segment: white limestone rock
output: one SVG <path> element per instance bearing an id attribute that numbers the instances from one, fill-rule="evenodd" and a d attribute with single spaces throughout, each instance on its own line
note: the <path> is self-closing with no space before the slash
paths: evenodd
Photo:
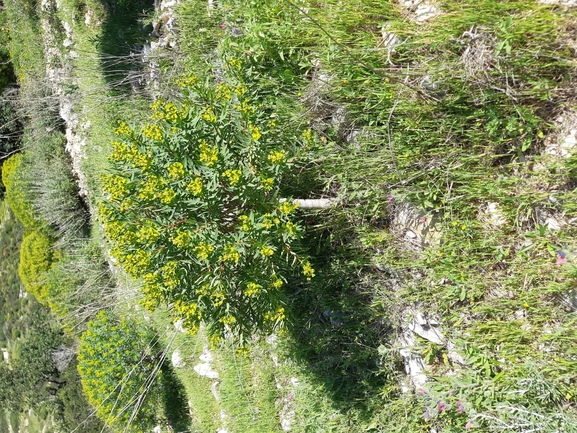
<path id="1" fill-rule="evenodd" d="M 172 354 L 171 359 L 172 365 L 176 368 L 181 368 L 185 366 L 186 364 L 183 360 L 181 352 L 177 349 Z"/>

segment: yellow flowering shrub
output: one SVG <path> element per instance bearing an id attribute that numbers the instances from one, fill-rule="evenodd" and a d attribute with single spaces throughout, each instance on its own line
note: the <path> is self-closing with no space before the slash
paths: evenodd
<path id="1" fill-rule="evenodd" d="M 111 312 L 104 310 L 88 323 L 86 331 L 81 336 L 78 355 L 78 368 L 84 393 L 88 401 L 96 410 L 97 416 L 116 431 L 132 433 L 142 433 L 152 431 L 157 422 L 156 415 L 156 407 L 161 403 L 160 399 L 162 388 L 160 384 L 160 375 L 152 373 L 159 358 L 159 354 L 153 344 L 155 339 L 151 333 L 139 328 L 137 324 L 114 316 Z M 133 417 L 133 413 L 138 415 Z"/>
<path id="2" fill-rule="evenodd" d="M 304 135 L 292 128 L 270 130 L 280 116 L 264 111 L 241 80 L 242 62 L 233 61 L 232 76 L 214 85 L 200 81 L 191 76 L 176 81 L 184 95 L 181 100 L 167 101 L 158 98 L 151 106 L 151 119 L 142 126 L 120 122 L 115 131 L 117 135 L 109 157 L 113 171 L 102 178 L 103 199 L 98 208 L 104 231 L 110 242 L 112 254 L 130 276 L 142 279 L 143 305 L 150 311 L 160 304 L 168 305 L 176 319 L 181 319 L 188 331 L 195 332 L 203 320 L 214 336 L 222 336 L 225 329 L 239 336 L 271 331 L 281 325 L 284 318 L 283 301 L 283 276 L 295 269 L 309 279 L 315 275 L 309 263 L 294 252 L 292 245 L 302 232 L 295 218 L 298 205 L 291 200 L 281 200 L 279 181 L 290 168 Z"/>
<path id="3" fill-rule="evenodd" d="M 162 140 L 162 133 L 158 125 L 154 124 L 150 124 L 145 126 L 142 133 L 144 137 L 151 139 L 151 140 L 160 141 Z"/>
<path id="4" fill-rule="evenodd" d="M 23 175 L 25 168 L 22 154 L 17 153 L 11 156 L 2 163 L 2 182 L 6 189 L 5 199 L 20 222 L 28 229 L 41 227 L 42 223 L 35 218 L 32 206 L 32 198 L 29 191 L 29 185 L 27 185 Z"/>
<path id="5" fill-rule="evenodd" d="M 286 154 L 284 150 L 276 151 L 276 150 L 269 153 L 268 157 L 267 157 L 270 162 L 274 164 L 280 164 L 284 162 L 286 158 Z"/>
<path id="6" fill-rule="evenodd" d="M 187 186 L 187 191 L 196 196 L 200 195 L 202 191 L 202 179 L 199 177 L 195 177 Z"/>
<path id="7" fill-rule="evenodd" d="M 199 147 L 200 153 L 199 157 L 200 161 L 207 165 L 209 167 L 213 166 L 218 160 L 218 146 L 211 146 L 204 140 L 200 140 L 200 144 Z"/>
<path id="8" fill-rule="evenodd" d="M 223 177 L 227 179 L 227 180 L 230 185 L 234 185 L 238 183 L 240 180 L 242 175 L 242 171 L 240 170 L 225 170 L 223 173 Z"/>
<path id="9" fill-rule="evenodd" d="M 47 274 L 53 263 L 53 253 L 52 249 L 53 245 L 49 238 L 39 230 L 35 230 L 26 234 L 22 241 L 20 249 L 20 260 L 18 270 L 19 276 L 26 290 L 32 294 L 42 305 L 47 305 L 50 300 L 45 282 Z"/>
<path id="10" fill-rule="evenodd" d="M 180 162 L 176 162 L 169 164 L 168 168 L 167 169 L 170 179 L 175 180 L 177 180 L 183 177 L 185 173 L 184 165 Z"/>

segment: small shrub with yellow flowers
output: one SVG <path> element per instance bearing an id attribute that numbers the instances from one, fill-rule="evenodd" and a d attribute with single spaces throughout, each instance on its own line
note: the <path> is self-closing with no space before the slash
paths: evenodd
<path id="1" fill-rule="evenodd" d="M 89 403 L 96 408 L 96 415 L 116 431 L 138 433 L 151 431 L 156 422 L 156 408 L 159 404 L 160 376 L 155 370 L 155 366 L 158 362 L 153 343 L 155 339 L 152 333 L 141 329 L 134 323 L 117 317 L 104 309 L 88 324 L 86 330 L 81 337 L 78 356 L 78 368 L 84 393 Z"/>
<path id="2" fill-rule="evenodd" d="M 228 331 L 240 338 L 258 332 L 269 332 L 279 327 L 284 318 L 282 289 L 287 271 L 296 267 L 309 279 L 315 275 L 310 263 L 295 252 L 293 243 L 301 235 L 301 228 L 294 218 L 298 203 L 280 198 L 280 181 L 308 141 L 294 129 L 280 131 L 243 85 L 238 62 L 231 66 L 232 77 L 220 83 L 201 82 L 193 76 L 178 80 L 184 98 L 179 101 L 158 100 L 151 105 L 151 121 L 139 127 L 120 122 L 115 131 L 118 137 L 109 158 L 114 171 L 103 177 L 104 200 L 100 204 L 99 213 L 106 234 L 112 245 L 112 253 L 128 274 L 143 281 L 144 306 L 153 310 L 160 302 L 168 305 L 176 318 L 183 320 L 186 329 L 194 333 L 202 322 L 207 324 L 213 337 Z"/>

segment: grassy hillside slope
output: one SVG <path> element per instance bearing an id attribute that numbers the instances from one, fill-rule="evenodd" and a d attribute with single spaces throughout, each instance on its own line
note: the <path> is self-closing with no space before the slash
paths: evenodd
<path id="1" fill-rule="evenodd" d="M 153 417 L 160 431 L 237 432 L 461 432 L 471 429 L 490 432 L 577 432 L 575 335 L 577 103 L 574 80 L 576 7 L 562 2 L 471 0 L 412 1 L 332 0 L 199 1 L 162 2 L 156 10 L 149 1 L 70 1 L 36 3 L 13 3 L 7 10 L 27 15 L 11 24 L 13 51 L 23 101 L 35 101 L 29 114 L 28 171 L 36 174 L 47 149 L 68 147 L 53 160 L 49 172 L 66 163 L 74 178 L 58 178 L 46 188 L 30 182 L 32 206 L 53 243 L 59 270 L 50 273 L 52 281 L 68 281 L 62 292 L 46 289 L 44 301 L 56 311 L 68 332 L 83 339 L 81 360 L 110 356 L 112 369 L 82 367 L 86 395 L 117 399 L 103 419 L 117 431 L 151 431 Z M 258 239 L 254 261 L 277 257 L 287 261 L 277 279 L 241 266 L 230 277 L 243 276 L 234 290 L 225 293 L 215 277 L 206 283 L 194 262 L 204 264 L 212 277 L 245 257 L 240 242 L 220 245 L 218 236 L 199 238 L 204 228 L 189 229 L 199 216 L 185 213 L 196 205 L 203 199 L 223 238 L 258 228 L 266 236 Z M 114 316 L 111 327 L 133 326 L 149 339 L 137 357 L 126 340 L 93 339 L 96 312 L 104 308 Z M 270 233 L 275 222 L 248 211 L 280 197 L 289 199 L 285 207 L 277 200 L 271 211 L 285 214 L 283 248 Z M 332 206 L 320 210 L 290 209 L 290 199 L 330 198 Z M 259 303 L 268 278 L 281 288 L 273 311 Z M 268 330 L 267 319 L 277 331 L 234 338 L 235 321 Z M 195 134 L 213 124 L 218 138 L 204 145 Z M 69 191 L 64 201 L 72 206 L 54 206 L 52 189 Z M 115 363 L 127 369 L 116 379 L 109 379 Z M 241 159 L 271 142 L 258 159 Z M 45 46 L 28 45 L 31 35 L 41 36 Z M 68 226 L 65 222 L 82 220 L 88 211 L 91 222 Z M 299 229 L 303 236 L 289 245 L 286 239 Z M 264 163 L 288 168 L 270 174 Z M 90 271 L 97 279 L 70 277 Z M 248 309 L 237 315 L 238 300 Z M 251 187 L 263 195 L 244 195 Z M 201 194 L 221 190 L 212 199 Z M 80 188 L 70 193 L 70 179 Z M 200 100 L 189 96 L 199 87 Z M 32 113 L 45 112 L 41 123 Z M 58 219 L 46 218 L 61 209 Z"/>

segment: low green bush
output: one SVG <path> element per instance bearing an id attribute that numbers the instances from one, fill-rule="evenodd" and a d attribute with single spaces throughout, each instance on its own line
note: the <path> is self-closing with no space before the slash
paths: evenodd
<path id="1" fill-rule="evenodd" d="M 54 245 L 48 237 L 38 230 L 34 230 L 23 237 L 20 252 L 20 261 L 18 271 L 21 280 L 26 290 L 35 296 L 38 301 L 45 305 L 49 302 L 50 297 L 46 290 L 45 280 L 46 276 L 52 265 L 54 258 L 54 251 L 50 248 Z"/>
<path id="2" fill-rule="evenodd" d="M 91 321 L 81 338 L 78 357 L 78 366 L 84 393 L 89 403 L 93 405 L 99 418 L 116 431 L 136 433 L 151 431 L 155 424 L 157 408 L 162 404 L 159 397 L 160 375 L 159 371 L 161 360 L 156 352 L 154 335 L 131 321 L 118 318 L 108 311 L 102 311 Z"/>
<path id="3" fill-rule="evenodd" d="M 17 217 L 27 229 L 31 229 L 39 227 L 40 223 L 33 215 L 32 199 L 29 192 L 29 188 L 25 180 L 25 169 L 24 158 L 22 154 L 14 154 L 3 163 L 2 170 L 2 182 L 6 190 L 5 199 L 14 213 Z"/>

